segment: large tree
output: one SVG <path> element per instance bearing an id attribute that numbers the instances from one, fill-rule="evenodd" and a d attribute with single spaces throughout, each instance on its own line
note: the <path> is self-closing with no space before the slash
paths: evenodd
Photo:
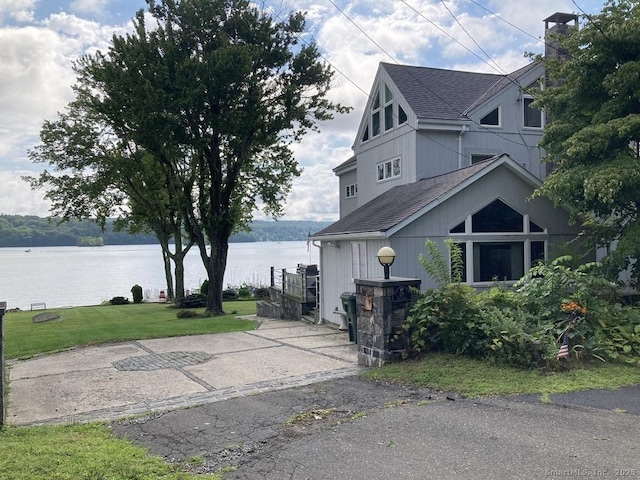
<path id="1" fill-rule="evenodd" d="M 132 233 L 152 231 L 156 236 L 162 248 L 168 299 L 178 299 L 184 297 L 184 258 L 192 243 L 183 244 L 184 220 L 177 205 L 182 197 L 182 190 L 177 179 L 155 157 L 129 141 L 118 137 L 105 119 L 91 108 L 91 99 L 86 88 L 75 86 L 77 98 L 53 121 L 45 121 L 40 133 L 41 143 L 29 152 L 32 161 L 47 164 L 52 167 L 52 172 L 46 169 L 37 177 L 26 177 L 33 188 L 46 188 L 45 197 L 52 201 L 51 213 L 62 221 L 74 219 L 93 219 L 104 228 L 107 218 L 117 217 L 114 228 L 125 228 Z M 172 259 L 175 265 L 175 291 L 171 263 Z"/>
<path id="2" fill-rule="evenodd" d="M 197 245 L 209 278 L 207 310 L 213 314 L 223 313 L 222 294 L 229 238 L 233 232 L 246 228 L 259 204 L 268 215 L 277 216 L 282 213 L 282 203 L 300 170 L 291 150 L 291 144 L 300 140 L 306 132 L 345 108 L 326 99 L 333 72 L 322 62 L 315 43 L 302 41 L 306 21 L 302 13 L 293 13 L 279 20 L 244 0 L 147 0 L 148 14 L 141 10 L 135 16 L 133 33 L 114 37 L 108 51 L 86 56 L 77 63 L 78 83 L 77 88 L 90 112 L 106 123 L 116 140 L 152 156 L 181 188 L 182 196 L 177 205 L 189 236 Z"/>
<path id="3" fill-rule="evenodd" d="M 544 59 L 548 77 L 556 86 L 545 89 L 537 100 L 547 113 L 550 123 L 545 129 L 541 145 L 546 151 L 545 160 L 553 165 L 554 169 L 537 193 L 551 198 L 555 203 L 569 208 L 574 219 L 583 222 L 584 231 L 597 247 L 615 247 L 603 262 L 614 275 L 629 267 L 633 284 L 638 285 L 640 277 L 636 259 L 640 259 L 640 160 L 639 156 L 640 126 L 640 3 L 630 0 L 609 0 L 600 14 L 586 17 L 580 29 L 557 39 L 569 55 L 563 60 Z"/>

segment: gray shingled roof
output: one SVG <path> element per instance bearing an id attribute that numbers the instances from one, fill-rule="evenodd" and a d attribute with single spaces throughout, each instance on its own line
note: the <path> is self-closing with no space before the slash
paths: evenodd
<path id="1" fill-rule="evenodd" d="M 312 235 L 314 237 L 348 234 L 385 232 L 459 185 L 480 171 L 488 167 L 500 158 L 491 159 L 439 176 L 427 178 L 410 184 L 400 185 L 389 190 L 370 201 L 326 228 Z"/>
<path id="2" fill-rule="evenodd" d="M 433 68 L 381 63 L 382 68 L 384 68 L 418 117 L 441 120 L 459 120 L 468 109 L 472 105 L 490 89 L 507 77 L 502 75 L 457 71 Z"/>
<path id="3" fill-rule="evenodd" d="M 466 114 L 472 109 L 479 105 L 506 87 L 510 84 L 516 84 L 525 90 L 529 85 L 521 85 L 519 80 L 531 70 L 539 66 L 541 62 L 532 62 L 508 75 L 504 75 L 497 83 L 490 88 L 466 109 L 463 113 Z"/>

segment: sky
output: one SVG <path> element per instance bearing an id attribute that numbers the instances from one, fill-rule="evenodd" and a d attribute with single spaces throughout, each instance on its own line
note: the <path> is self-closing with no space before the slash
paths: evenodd
<path id="1" fill-rule="evenodd" d="M 284 219 L 328 221 L 338 220 L 338 179 L 331 170 L 352 156 L 351 148 L 379 63 L 383 62 L 501 74 L 516 70 L 528 62 L 524 52 L 543 53 L 544 19 L 557 12 L 594 14 L 601 11 L 606 0 L 297 0 L 263 1 L 262 5 L 276 12 L 299 10 L 306 12 L 308 36 L 317 42 L 323 59 L 335 69 L 334 85 L 329 95 L 331 99 L 353 108 L 352 112 L 320 125 L 320 133 L 311 133 L 292 149 L 303 170 L 286 202 Z M 146 7 L 145 0 L 0 0 L 0 214 L 50 216 L 43 190 L 33 191 L 21 177 L 40 173 L 44 166 L 29 162 L 28 152 L 39 143 L 39 133 L 44 120 L 53 120 L 73 98 L 72 86 L 76 80 L 71 65 L 80 55 L 108 50 L 113 34 L 124 34 L 131 29 L 131 21 L 136 11 Z"/>

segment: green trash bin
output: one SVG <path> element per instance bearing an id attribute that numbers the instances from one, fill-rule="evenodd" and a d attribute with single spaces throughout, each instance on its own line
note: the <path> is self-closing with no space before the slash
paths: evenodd
<path id="1" fill-rule="evenodd" d="M 355 342 L 357 345 L 357 317 L 356 296 L 356 292 L 343 292 L 341 295 L 342 306 L 346 314 L 347 318 L 349 338 L 349 341 Z"/>

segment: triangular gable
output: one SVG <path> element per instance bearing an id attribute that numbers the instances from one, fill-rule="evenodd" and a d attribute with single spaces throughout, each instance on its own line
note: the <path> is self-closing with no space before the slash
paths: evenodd
<path id="1" fill-rule="evenodd" d="M 355 140 L 352 146 L 353 150 L 359 145 L 375 139 L 386 132 L 405 124 L 410 123 L 410 118 L 413 113 L 408 103 L 404 98 L 401 92 L 395 84 L 381 63 L 378 68 L 369 96 L 366 106 L 362 115 Z M 378 115 L 377 122 L 378 131 L 375 131 L 374 118 L 375 112 Z M 389 118 L 392 118 L 393 125 L 390 129 L 388 124 Z M 391 106 L 391 114 L 386 110 Z"/>
<path id="2" fill-rule="evenodd" d="M 328 227 L 310 237 L 314 240 L 325 240 L 341 238 L 349 239 L 358 238 L 388 238 L 426 213 L 501 166 L 509 168 L 511 172 L 536 189 L 540 184 L 539 180 L 515 162 L 507 154 L 503 155 L 445 174 L 425 179 L 409 184 L 397 186 L 385 192 L 347 215 Z"/>
<path id="3" fill-rule="evenodd" d="M 509 169 L 515 175 L 531 186 L 533 190 L 541 185 L 541 181 L 523 167 L 514 161 L 507 154 L 503 154 L 496 158 L 488 160 L 474 165 L 486 164 L 486 168 L 480 170 L 462 181 L 449 190 L 443 195 L 437 199 L 437 202 L 432 202 L 407 217 L 387 231 L 387 237 L 392 235 L 425 214 L 436 206 L 446 201 L 483 177 L 490 174 L 495 170 L 503 166 Z"/>

